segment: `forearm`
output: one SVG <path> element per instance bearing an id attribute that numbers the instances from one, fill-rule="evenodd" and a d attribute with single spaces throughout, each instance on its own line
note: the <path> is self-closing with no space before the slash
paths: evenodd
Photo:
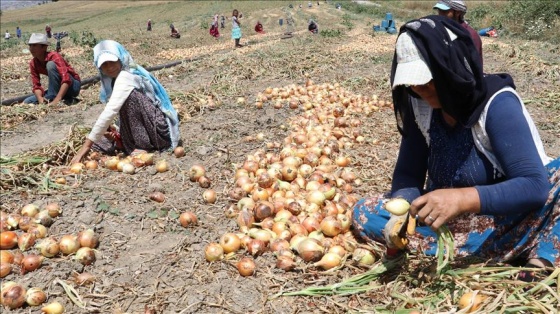
<path id="1" fill-rule="evenodd" d="M 61 100 L 63 99 L 63 98 L 66 94 L 69 88 L 69 84 L 67 83 L 63 83 L 61 86 L 59 91 L 56 97 L 53 99 L 53 103 L 57 103 Z"/>

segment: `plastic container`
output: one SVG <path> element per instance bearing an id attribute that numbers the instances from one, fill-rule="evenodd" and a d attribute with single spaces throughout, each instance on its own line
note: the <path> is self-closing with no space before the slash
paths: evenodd
<path id="1" fill-rule="evenodd" d="M 390 34 L 395 34 L 397 33 L 397 29 L 393 27 L 391 27 L 387 29 L 387 32 Z"/>
<path id="2" fill-rule="evenodd" d="M 393 16 L 392 13 L 386 13 L 386 17 L 385 19 L 389 21 L 393 20 Z"/>
<path id="3" fill-rule="evenodd" d="M 283 24 L 283 19 L 279 19 L 279 25 L 282 26 Z"/>
<path id="4" fill-rule="evenodd" d="M 388 28 L 396 28 L 396 24 L 394 20 L 390 20 L 389 23 Z"/>
<path id="5" fill-rule="evenodd" d="M 388 28 L 389 26 L 389 21 L 387 20 L 382 20 L 381 23 L 381 28 L 384 29 Z"/>
<path id="6" fill-rule="evenodd" d="M 373 27 L 373 31 L 377 31 L 375 32 L 380 31 L 381 31 L 381 27 L 378 25 L 374 25 Z"/>

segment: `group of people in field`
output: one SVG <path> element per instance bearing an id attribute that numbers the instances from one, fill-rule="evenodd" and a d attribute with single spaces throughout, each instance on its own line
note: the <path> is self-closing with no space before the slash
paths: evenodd
<path id="1" fill-rule="evenodd" d="M 409 21 L 401 27 L 396 41 L 390 73 L 390 79 L 396 123 L 401 139 L 390 191 L 376 195 L 372 192 L 353 207 L 353 229 L 363 240 L 385 244 L 387 258 L 393 258 L 413 249 L 433 256 L 437 249 L 437 229 L 445 224 L 455 237 L 455 254 L 462 256 L 475 256 L 488 261 L 525 265 L 534 269 L 518 273 L 519 280 L 538 281 L 554 267 L 560 267 L 560 159 L 547 156 L 537 129 L 516 88 L 513 78 L 507 73 L 490 74 L 483 71 L 482 47 L 479 35 L 465 22 L 466 4 L 460 0 L 441 0 L 433 7 L 438 13 Z M 172 149 L 179 144 L 179 118 L 165 89 L 155 77 L 138 64 L 120 43 L 104 39 L 94 47 L 93 63 L 101 77 L 100 101 L 106 105 L 72 162 L 79 162 L 93 149 L 109 154 L 120 152 L 131 155 L 147 151 L 163 151 Z M 31 55 L 30 67 L 34 95 L 26 99 L 26 103 L 70 103 L 79 95 L 81 84 L 80 76 L 60 54 L 48 50 L 49 43 L 47 34 L 32 34 L 28 44 Z M 404 215 L 391 214 L 384 207 L 388 199 L 401 198 L 410 203 L 410 210 Z M 237 48 L 242 36 L 238 11 L 234 10 L 232 16 L 232 37 Z M 41 86 L 40 75 L 47 75 L 49 82 L 47 91 Z M 407 234 L 405 226 L 411 224 L 415 230 L 412 234 Z"/>

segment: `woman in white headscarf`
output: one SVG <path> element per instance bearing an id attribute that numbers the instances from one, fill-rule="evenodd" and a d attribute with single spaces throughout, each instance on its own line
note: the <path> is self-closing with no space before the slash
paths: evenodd
<path id="1" fill-rule="evenodd" d="M 171 104 L 168 94 L 155 77 L 142 67 L 135 63 L 128 51 L 120 43 L 110 40 L 105 40 L 94 46 L 94 64 L 100 70 L 101 82 L 100 100 L 107 105 L 98 118 L 84 144 L 71 162 L 79 162 L 87 154 L 94 144 L 96 148 L 109 153 L 114 149 L 120 150 L 129 155 L 145 151 L 162 151 L 175 148 L 179 140 L 179 132 L 178 127 L 179 121 L 177 113 Z M 106 139 L 112 140 L 113 147 L 107 147 Z M 116 118 L 118 127 L 113 125 Z"/>

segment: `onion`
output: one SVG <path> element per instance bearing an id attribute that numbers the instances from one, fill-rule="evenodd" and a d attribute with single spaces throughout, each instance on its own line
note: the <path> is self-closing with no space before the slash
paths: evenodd
<path id="1" fill-rule="evenodd" d="M 275 182 L 276 181 L 274 176 L 272 176 L 267 172 L 263 172 L 258 176 L 257 181 L 258 185 L 262 188 L 268 188 L 272 186 Z"/>
<path id="2" fill-rule="evenodd" d="M 42 225 L 46 227 L 50 227 L 52 225 L 53 221 L 52 217 L 49 214 L 47 210 L 42 210 L 36 215 L 35 216 L 34 222 Z"/>
<path id="3" fill-rule="evenodd" d="M 13 263 L 14 259 L 14 254 L 10 251 L 4 250 L 0 250 L 0 262 L 2 263 L 6 263 L 10 264 Z"/>
<path id="4" fill-rule="evenodd" d="M 242 209 L 239 213 L 237 219 L 237 223 L 240 229 L 243 230 L 247 230 L 247 229 L 252 227 L 255 222 L 255 220 L 252 211 L 250 213 L 248 209 Z"/>
<path id="5" fill-rule="evenodd" d="M 66 179 L 63 177 L 59 177 L 55 179 L 55 183 L 58 184 L 63 185 L 67 183 Z"/>
<path id="6" fill-rule="evenodd" d="M 27 233 L 33 233 L 37 239 L 44 238 L 46 235 L 48 231 L 46 227 L 40 224 L 35 224 L 28 229 Z"/>
<path id="7" fill-rule="evenodd" d="M 94 170 L 98 168 L 98 162 L 94 160 L 90 160 L 85 163 L 85 168 L 89 170 Z"/>
<path id="8" fill-rule="evenodd" d="M 319 241 L 315 239 L 310 238 L 306 238 L 301 241 L 297 247 L 297 251 L 300 256 L 304 261 L 308 262 L 317 261 L 323 256 L 324 250 Z"/>
<path id="9" fill-rule="evenodd" d="M 296 266 L 296 264 L 293 259 L 293 258 L 286 256 L 279 256 L 276 263 L 276 267 L 285 271 L 289 271 L 293 270 Z"/>
<path id="10" fill-rule="evenodd" d="M 74 259 L 78 261 L 83 265 L 89 265 L 93 264 L 96 260 L 96 256 L 94 250 L 88 247 L 83 247 L 79 248 L 75 255 Z"/>
<path id="11" fill-rule="evenodd" d="M 184 156 L 185 156 L 185 150 L 182 146 L 178 146 L 174 149 L 174 153 L 175 157 L 180 158 Z"/>
<path id="12" fill-rule="evenodd" d="M 274 208 L 273 204 L 267 201 L 262 201 L 258 203 L 257 203 L 255 207 L 254 208 L 254 216 L 257 221 L 261 221 L 267 217 L 271 217 L 274 213 Z"/>
<path id="13" fill-rule="evenodd" d="M 64 254 L 68 255 L 77 252 L 80 247 L 80 244 L 76 235 L 65 235 L 60 238 L 59 245 L 60 251 Z"/>
<path id="14" fill-rule="evenodd" d="M 375 258 L 373 254 L 368 250 L 361 248 L 357 248 L 353 251 L 352 255 L 352 259 L 358 263 L 358 264 L 367 266 L 371 265 L 375 262 Z"/>
<path id="15" fill-rule="evenodd" d="M 320 261 L 313 264 L 314 266 L 323 268 L 324 270 L 328 270 L 341 265 L 342 259 L 337 253 L 326 253 L 321 259 Z"/>
<path id="16" fill-rule="evenodd" d="M 81 247 L 84 247 L 95 248 L 98 246 L 99 242 L 99 238 L 97 234 L 95 233 L 93 229 L 88 229 L 78 233 L 78 241 Z"/>
<path id="17" fill-rule="evenodd" d="M 47 297 L 46 293 L 41 289 L 37 287 L 34 287 L 27 290 L 25 300 L 26 298 L 26 303 L 31 306 L 36 306 L 40 305 L 46 301 Z"/>
<path id="18" fill-rule="evenodd" d="M 19 229 L 23 231 L 28 231 L 29 229 L 30 228 L 36 224 L 35 221 L 36 220 L 32 217 L 26 216 L 22 216 L 19 221 L 18 224 Z"/>
<path id="19" fill-rule="evenodd" d="M 240 249 L 241 245 L 241 241 L 239 237 L 234 233 L 225 233 L 220 239 L 219 243 L 222 247 L 225 254 L 238 251 Z"/>
<path id="20" fill-rule="evenodd" d="M 10 228 L 11 229 L 15 229 L 17 228 L 22 217 L 18 214 L 9 214 L 6 219 L 6 222 Z"/>
<path id="21" fill-rule="evenodd" d="M 61 209 L 59 204 L 57 203 L 48 203 L 45 208 L 51 217 L 54 218 L 58 217 L 62 212 L 62 209 Z"/>
<path id="22" fill-rule="evenodd" d="M 278 238 L 273 240 L 272 241 L 270 244 L 270 250 L 273 252 L 278 252 L 281 250 L 285 250 L 290 249 L 290 245 L 288 241 L 283 239 Z"/>
<path id="23" fill-rule="evenodd" d="M 260 240 L 261 240 L 267 244 L 273 239 L 277 236 L 274 232 L 265 229 L 251 228 L 248 232 L 249 236 L 255 239 Z"/>
<path id="24" fill-rule="evenodd" d="M 168 171 L 169 167 L 169 165 L 167 161 L 165 160 L 159 160 L 156 164 L 156 166 L 155 167 L 157 172 L 162 173 Z"/>
<path id="25" fill-rule="evenodd" d="M 153 162 L 154 155 L 153 153 L 149 153 L 145 152 L 146 153 L 142 153 L 139 155 L 138 156 L 144 163 L 144 165 L 152 165 L 154 161 Z"/>
<path id="26" fill-rule="evenodd" d="M 252 192 L 251 196 L 254 201 L 265 201 L 269 199 L 269 193 L 267 189 L 266 188 L 258 187 L 252 191 Z"/>
<path id="27" fill-rule="evenodd" d="M 478 295 L 478 291 L 473 291 L 475 292 L 468 292 L 462 295 L 462 297 L 460 298 L 458 306 L 460 310 L 462 310 L 467 309 L 466 313 L 471 313 L 477 311 L 481 306 L 485 299 L 485 297 L 479 294 Z"/>
<path id="28" fill-rule="evenodd" d="M 333 237 L 341 233 L 342 231 L 342 226 L 340 221 L 336 219 L 336 217 L 331 216 L 327 216 L 327 217 L 323 219 L 320 225 L 320 229 L 322 233 L 328 236 Z"/>
<path id="29" fill-rule="evenodd" d="M 248 241 L 246 245 L 246 248 L 249 253 L 254 256 L 258 256 L 263 254 L 263 253 L 267 251 L 267 247 L 265 242 L 261 240 L 257 239 L 253 239 L 249 241 Z"/>
<path id="30" fill-rule="evenodd" d="M 35 240 L 36 238 L 34 234 L 27 233 L 23 233 L 25 234 L 20 235 L 18 239 L 18 246 L 21 251 L 25 251 L 30 248 L 35 244 Z"/>
<path id="31" fill-rule="evenodd" d="M 8 282 L 3 284 L 2 287 L 1 294 L 2 304 L 10 309 L 14 309 L 22 307 L 24 305 L 26 292 L 25 288 L 21 285 L 16 283 L 12 283 Z"/>
<path id="32" fill-rule="evenodd" d="M 41 308 L 41 311 L 46 314 L 63 314 L 65 309 L 63 305 L 56 301 L 55 301 Z"/>
<path id="33" fill-rule="evenodd" d="M 207 177 L 205 176 L 201 176 L 198 180 L 199 186 L 203 188 L 209 188 L 211 184 L 211 180 Z"/>
<path id="34" fill-rule="evenodd" d="M 236 218 L 239 212 L 236 205 L 232 203 L 233 204 L 230 204 L 225 207 L 224 214 L 227 218 Z"/>
<path id="35" fill-rule="evenodd" d="M 0 249 L 4 250 L 7 249 L 11 249 L 15 247 L 18 243 L 18 238 L 17 233 L 16 233 L 12 231 L 2 231 L 4 232 L 0 232 Z"/>
<path id="36" fill-rule="evenodd" d="M 82 163 L 75 163 L 71 165 L 70 172 L 74 174 L 77 174 L 81 173 L 84 167 L 84 164 Z"/>
<path id="37" fill-rule="evenodd" d="M 306 199 L 309 203 L 313 203 L 318 205 L 321 206 L 324 202 L 326 199 L 325 195 L 323 192 L 316 190 L 312 191 L 311 191 L 307 194 Z"/>
<path id="38" fill-rule="evenodd" d="M 301 224 L 303 225 L 303 227 L 308 231 L 306 232 L 311 232 L 317 230 L 318 230 L 321 228 L 321 224 L 319 220 L 315 217 L 311 216 L 309 216 L 305 218 Z"/>
<path id="39" fill-rule="evenodd" d="M 162 192 L 156 191 L 157 192 L 152 192 L 149 196 L 150 200 L 152 200 L 156 202 L 161 203 L 165 201 L 165 196 Z"/>
<path id="40" fill-rule="evenodd" d="M 221 245 L 217 243 L 209 243 L 205 249 L 205 257 L 208 262 L 213 262 L 219 260 L 223 258 L 224 251 Z"/>
<path id="41" fill-rule="evenodd" d="M 347 253 L 345 249 L 345 248 L 340 245 L 332 245 L 328 250 L 329 253 L 333 253 L 338 254 L 342 259 L 346 254 Z"/>
<path id="42" fill-rule="evenodd" d="M 409 211 L 410 205 L 407 201 L 401 198 L 394 198 L 390 200 L 389 200 L 384 206 L 386 210 L 395 215 L 403 215 Z"/>
<path id="43" fill-rule="evenodd" d="M 37 246 L 37 247 L 42 255 L 46 257 L 53 257 L 57 255 L 60 251 L 60 248 L 58 243 L 55 239 L 51 238 L 44 238 Z"/>
<path id="44" fill-rule="evenodd" d="M 237 264 L 236 266 L 241 276 L 250 276 L 254 274 L 256 269 L 256 267 L 255 263 L 253 259 L 249 257 L 243 257 Z"/>
<path id="45" fill-rule="evenodd" d="M 127 162 L 122 165 L 122 172 L 128 174 L 134 174 L 135 172 L 135 166 L 131 163 Z"/>
<path id="46" fill-rule="evenodd" d="M 105 167 L 111 170 L 117 170 L 118 162 L 119 164 L 119 160 L 116 156 L 105 161 Z"/>
<path id="47" fill-rule="evenodd" d="M 34 217 L 39 211 L 39 207 L 34 204 L 26 204 L 21 210 L 21 215 L 24 216 Z"/>
<path id="48" fill-rule="evenodd" d="M 196 225 L 198 221 L 197 218 L 197 217 L 193 212 L 189 211 L 185 212 L 183 212 L 179 217 L 179 221 L 182 227 L 187 227 L 190 225 Z"/>
<path id="49" fill-rule="evenodd" d="M 10 274 L 12 270 L 12 266 L 10 263 L 4 262 L 0 262 L 0 278 L 3 278 Z"/>
<path id="50" fill-rule="evenodd" d="M 39 255 L 31 254 L 24 256 L 22 262 L 21 261 L 22 274 L 33 271 L 40 267 L 44 259 L 44 257 Z"/>
<path id="51" fill-rule="evenodd" d="M 215 203 L 217 198 L 216 192 L 214 190 L 210 189 L 203 191 L 203 199 L 206 203 L 211 204 Z"/>

